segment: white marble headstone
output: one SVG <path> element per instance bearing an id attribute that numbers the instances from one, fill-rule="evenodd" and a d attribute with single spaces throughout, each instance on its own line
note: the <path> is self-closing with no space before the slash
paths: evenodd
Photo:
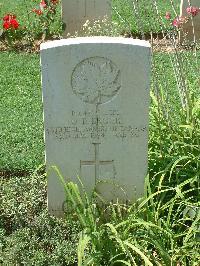
<path id="1" fill-rule="evenodd" d="M 66 179 L 78 183 L 77 176 L 80 176 L 86 190 L 90 196 L 94 188 L 108 201 L 119 199 L 120 202 L 133 201 L 143 195 L 144 179 L 147 173 L 148 133 L 148 125 L 150 93 L 150 47 L 149 42 L 124 38 L 100 37 L 88 37 L 48 42 L 41 45 L 41 60 L 45 131 L 46 161 L 47 171 L 55 164 Z M 65 193 L 59 179 L 54 171 L 49 171 L 48 180 L 48 207 L 51 214 L 62 217 L 63 211 L 63 204 L 65 200 Z"/>
<path id="2" fill-rule="evenodd" d="M 194 41 L 199 41 L 200 39 L 200 12 L 199 14 L 193 17 L 193 23 L 191 19 L 188 20 L 188 22 L 184 23 L 180 32 L 180 41 L 181 43 L 189 41 L 190 42 L 196 40 Z M 191 6 L 192 7 L 196 7 L 200 8 L 200 0 L 181 0 L 180 12 L 180 16 L 182 17 L 189 16 L 189 15 L 187 12 L 187 8 Z M 194 37 L 195 35 L 195 39 Z"/>
<path id="3" fill-rule="evenodd" d="M 69 33 L 72 37 L 76 32 L 81 32 L 84 24 L 85 24 L 87 20 L 91 21 L 91 22 L 104 19 L 104 17 L 108 17 L 108 21 L 111 17 L 111 0 L 62 0 L 62 18 L 64 23 L 66 27 L 64 33 L 64 37 L 67 37 Z"/>

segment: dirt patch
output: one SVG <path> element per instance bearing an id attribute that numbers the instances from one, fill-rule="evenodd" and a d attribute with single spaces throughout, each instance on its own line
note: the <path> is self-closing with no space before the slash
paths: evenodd
<path id="1" fill-rule="evenodd" d="M 193 44 L 182 45 L 178 42 L 178 38 L 173 40 L 166 36 L 162 33 L 149 33 L 139 34 L 124 32 L 122 32 L 122 37 L 129 38 L 145 40 L 150 42 L 152 47 L 153 52 L 165 52 L 167 53 L 175 51 L 183 51 L 194 50 L 194 48 L 199 50 L 200 48 L 200 47 L 192 45 Z M 40 50 L 40 43 L 55 40 L 59 40 L 59 38 L 57 37 L 53 37 L 49 40 L 34 40 L 33 42 L 21 41 L 17 41 L 10 46 L 9 47 L 4 38 L 0 38 L 0 51 L 12 51 L 19 52 L 34 53 L 38 53 Z"/>
<path id="2" fill-rule="evenodd" d="M 0 171 L 0 178 L 6 179 L 12 177 L 21 177 L 30 176 L 30 172 L 26 171 L 18 170 L 15 171 L 3 170 L 4 171 Z"/>
<path id="3" fill-rule="evenodd" d="M 0 179 L 8 179 L 14 177 L 27 177 L 33 174 L 33 172 L 32 171 L 22 170 L 0 170 Z M 36 174 L 41 175 L 45 174 L 45 170 L 44 168 L 36 172 L 38 173 Z"/>

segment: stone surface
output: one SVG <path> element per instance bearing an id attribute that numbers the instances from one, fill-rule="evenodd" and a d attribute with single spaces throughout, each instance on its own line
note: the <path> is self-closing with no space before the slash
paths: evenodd
<path id="1" fill-rule="evenodd" d="M 83 26 L 87 20 L 93 21 L 98 20 L 102 20 L 105 16 L 109 19 L 111 16 L 111 0 L 62 0 L 62 19 L 66 26 L 66 28 L 64 32 L 64 37 L 65 37 L 69 34 L 73 36 L 77 30 L 80 34 Z"/>
<path id="2" fill-rule="evenodd" d="M 149 42 L 124 38 L 98 37 L 78 38 L 49 42 L 41 44 L 41 60 L 44 113 L 46 156 L 46 163 L 48 174 L 48 207 L 51 214 L 62 216 L 65 197 L 64 190 L 55 172 L 50 170 L 52 165 L 56 165 L 66 179 L 78 183 L 77 176 L 80 176 L 87 192 L 90 196 L 94 188 L 108 201 L 119 199 L 122 203 L 128 200 L 132 201 L 143 195 L 144 183 L 144 178 L 147 172 L 148 132 L 150 72 L 150 47 Z"/>
<path id="3" fill-rule="evenodd" d="M 191 19 L 189 19 L 189 21 L 183 24 L 182 30 L 180 32 L 180 41 L 181 43 L 185 42 L 189 42 L 198 41 L 199 43 L 200 37 L 200 12 L 197 16 L 193 17 L 193 24 Z M 189 0 L 191 1 L 185 0 L 181 0 L 180 12 L 180 16 L 184 16 L 182 17 L 188 16 L 188 14 L 186 11 L 186 10 L 189 6 L 198 7 L 200 8 L 200 0 Z M 194 35 L 195 35 L 195 39 L 194 39 Z M 194 24 L 194 28 L 193 26 Z M 190 4 L 189 3 L 190 1 Z"/>

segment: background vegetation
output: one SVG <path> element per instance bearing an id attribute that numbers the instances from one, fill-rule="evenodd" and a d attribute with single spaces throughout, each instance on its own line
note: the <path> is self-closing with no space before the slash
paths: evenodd
<path id="1" fill-rule="evenodd" d="M 113 10 L 112 17 L 115 29 L 112 29 L 116 31 L 116 23 L 118 26 L 118 34 L 123 34 L 127 33 L 135 36 L 141 36 L 141 34 L 147 34 L 148 37 L 151 32 L 156 33 L 161 33 L 161 24 L 164 24 L 166 28 L 165 31 L 172 29 L 172 26 L 165 18 L 166 11 L 171 12 L 172 17 L 176 17 L 179 12 L 179 0 L 166 1 L 158 0 L 147 1 L 145 0 L 135 1 L 127 0 L 112 0 L 112 6 Z M 21 37 L 23 37 L 30 47 L 34 39 L 40 39 L 45 27 L 42 24 L 43 20 L 41 15 L 37 15 L 31 11 L 35 8 L 38 9 L 40 1 L 34 0 L 31 1 L 27 0 L 18 0 L 14 1 L 10 0 L 1 0 L 0 7 L 0 16 L 2 19 L 4 15 L 8 13 L 12 13 L 16 15 L 20 25 Z M 49 37 L 53 38 L 57 38 L 61 37 L 62 29 L 63 27 L 61 19 L 61 5 L 58 3 L 57 12 L 54 16 L 54 21 L 49 24 L 50 33 Z"/>

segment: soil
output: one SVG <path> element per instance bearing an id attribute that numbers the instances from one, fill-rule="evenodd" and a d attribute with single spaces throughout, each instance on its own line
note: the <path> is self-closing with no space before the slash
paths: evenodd
<path id="1" fill-rule="evenodd" d="M 0 179 L 8 179 L 14 177 L 28 177 L 33 174 L 33 172 L 26 170 L 0 170 Z M 43 175 L 45 173 L 45 169 L 41 169 L 36 173 L 39 175 Z"/>
<path id="2" fill-rule="evenodd" d="M 173 41 L 165 36 L 161 33 L 153 33 L 138 34 L 123 32 L 122 36 L 127 38 L 142 39 L 150 42 L 152 47 L 153 52 L 173 52 L 175 49 L 179 51 L 183 51 L 190 50 L 194 49 L 194 45 L 180 45 L 177 38 L 175 41 Z M 33 42 L 29 43 L 25 41 L 16 41 L 12 46 L 8 46 L 4 38 L 0 38 L 0 51 L 13 51 L 18 52 L 35 53 L 39 53 L 40 47 L 40 45 L 44 40 L 41 39 L 39 40 L 34 40 Z M 58 40 L 60 38 L 56 37 L 53 37 L 49 40 L 45 40 L 46 41 Z M 195 48 L 199 49 L 199 46 Z"/>

